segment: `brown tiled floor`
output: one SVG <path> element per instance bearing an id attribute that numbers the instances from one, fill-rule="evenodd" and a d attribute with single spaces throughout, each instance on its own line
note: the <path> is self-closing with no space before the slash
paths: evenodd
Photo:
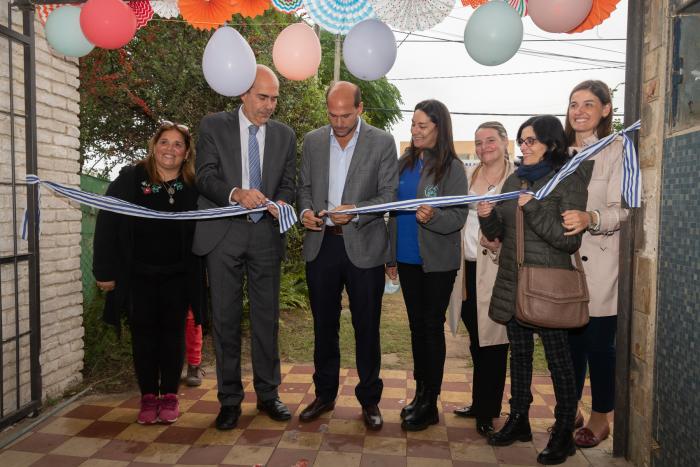
<path id="1" fill-rule="evenodd" d="M 0 451 L 0 467 L 38 466 L 84 466 L 105 467 L 170 465 L 243 466 L 261 465 L 287 467 L 329 466 L 334 467 L 378 466 L 433 467 L 519 466 L 536 465 L 537 452 L 547 444 L 547 427 L 553 423 L 554 397 L 549 377 L 535 377 L 533 384 L 533 403 L 530 414 L 534 432 L 534 441 L 501 448 L 492 447 L 475 431 L 474 420 L 454 417 L 451 410 L 469 401 L 471 374 L 447 372 L 442 390 L 440 423 L 423 432 L 405 433 L 400 428 L 399 410 L 413 394 L 413 382 L 404 370 L 387 370 L 382 373 L 385 387 L 381 405 L 386 425 L 378 432 L 368 432 L 362 422 L 360 408 L 354 397 L 354 386 L 358 380 L 356 370 L 342 370 L 341 387 L 335 410 L 308 424 L 301 424 L 297 416 L 304 406 L 313 399 L 312 366 L 283 365 L 283 383 L 280 387 L 280 397 L 296 415 L 288 422 L 275 422 L 257 412 L 252 384 L 248 379 L 239 426 L 232 431 L 219 432 L 212 426 L 218 409 L 215 379 L 206 378 L 200 389 L 182 388 L 180 396 L 182 415 L 174 425 L 141 426 L 135 423 L 139 403 L 137 395 L 116 396 L 93 396 L 72 404 L 57 415 L 46 420 L 5 450 Z M 626 466 L 625 461 L 611 458 L 612 440 L 608 439 L 596 449 L 578 451 L 564 466 Z M 497 429 L 506 420 L 503 416 L 496 424 Z M 583 400 L 591 402 L 587 388 Z"/>

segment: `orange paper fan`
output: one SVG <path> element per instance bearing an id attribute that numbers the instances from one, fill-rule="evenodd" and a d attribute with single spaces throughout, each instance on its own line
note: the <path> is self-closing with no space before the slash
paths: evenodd
<path id="1" fill-rule="evenodd" d="M 255 17 L 261 15 L 272 6 L 271 5 L 270 0 L 230 0 L 234 13 L 238 13 L 245 17 Z"/>
<path id="2" fill-rule="evenodd" d="M 599 25 L 610 16 L 615 9 L 620 0 L 593 0 L 591 11 L 584 21 L 575 28 L 567 32 L 570 33 L 576 33 L 585 31 Z"/>
<path id="3" fill-rule="evenodd" d="M 194 27 L 198 29 L 206 30 L 218 27 L 230 20 L 235 11 L 230 0 L 179 0 L 178 5 L 180 12 L 184 19 Z"/>
<path id="4" fill-rule="evenodd" d="M 461 0 L 462 5 L 465 6 L 470 6 L 475 9 L 481 5 L 486 3 L 490 0 Z"/>

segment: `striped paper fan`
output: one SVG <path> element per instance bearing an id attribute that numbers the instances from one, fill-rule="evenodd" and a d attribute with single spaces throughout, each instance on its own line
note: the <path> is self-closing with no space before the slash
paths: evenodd
<path id="1" fill-rule="evenodd" d="M 289 14 L 301 8 L 302 6 L 303 0 L 272 0 L 272 4 L 274 8 L 284 13 Z"/>
<path id="2" fill-rule="evenodd" d="M 148 22 L 152 19 L 154 12 L 153 8 L 148 0 L 133 0 L 129 2 L 129 6 L 135 14 L 137 23 L 137 29 L 145 27 Z"/>
<path id="3" fill-rule="evenodd" d="M 515 9 L 521 17 L 523 17 L 527 16 L 527 0 L 503 0 L 508 2 L 511 7 Z"/>
<path id="4" fill-rule="evenodd" d="M 175 18 L 180 14 L 179 10 L 177 0 L 151 0 L 151 6 L 155 14 L 156 14 L 162 18 Z"/>
<path id="5" fill-rule="evenodd" d="M 43 25 L 45 25 L 48 17 L 50 13 L 61 5 L 53 4 L 47 5 L 38 5 L 35 7 L 36 15 L 40 20 Z"/>
<path id="6" fill-rule="evenodd" d="M 582 23 L 572 30 L 568 31 L 568 33 L 576 33 L 585 31 L 599 25 L 609 17 L 615 9 L 620 0 L 593 0 L 593 4 L 590 13 Z"/>

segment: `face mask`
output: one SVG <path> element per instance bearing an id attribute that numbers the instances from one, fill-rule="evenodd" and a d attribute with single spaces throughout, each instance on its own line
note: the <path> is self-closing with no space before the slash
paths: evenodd
<path id="1" fill-rule="evenodd" d="M 400 288 L 400 284 L 398 281 L 395 283 L 390 279 L 387 278 L 385 282 L 384 293 L 385 294 L 393 294 L 397 292 Z"/>

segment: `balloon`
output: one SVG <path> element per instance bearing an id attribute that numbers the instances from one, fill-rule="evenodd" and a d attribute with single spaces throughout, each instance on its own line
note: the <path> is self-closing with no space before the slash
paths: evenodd
<path id="1" fill-rule="evenodd" d="M 272 54 L 274 65 L 281 75 L 290 80 L 304 80 L 316 74 L 321 60 L 321 44 L 313 29 L 301 22 L 286 27 L 278 36 L 274 44 Z"/>
<path id="2" fill-rule="evenodd" d="M 57 8 L 50 13 L 47 19 L 45 26 L 46 37 L 49 44 L 53 49 L 62 54 L 71 57 L 81 57 L 87 55 L 95 46 L 86 39 L 80 27 L 80 20 L 81 8 L 74 6 L 68 5 Z"/>
<path id="3" fill-rule="evenodd" d="M 360 79 L 368 81 L 379 79 L 390 71 L 396 59 L 397 53 L 394 36 L 390 28 L 381 21 L 374 19 L 368 19 L 358 23 L 349 31 L 344 40 L 343 47 L 343 58 L 346 66 L 351 74 Z"/>
<path id="4" fill-rule="evenodd" d="M 255 79 L 256 71 L 256 59 L 250 46 L 237 30 L 227 26 L 223 26 L 217 29 L 208 41 L 203 55 L 202 66 L 205 79 L 211 88 L 218 93 L 228 97 L 243 95 L 252 85 Z"/>
<path id="5" fill-rule="evenodd" d="M 492 1 L 477 8 L 468 21 L 464 31 L 464 43 L 467 51 L 471 58 L 483 65 L 492 66 L 499 65 L 506 62 L 515 55 L 521 45 L 523 37 L 523 25 L 520 15 L 508 3 L 500 1 Z"/>
<path id="6" fill-rule="evenodd" d="M 557 33 L 567 32 L 574 28 L 583 22 L 591 11 L 593 0 L 528 0 L 527 8 L 530 16 L 535 24 L 541 29 L 548 32 Z"/>
<path id="7" fill-rule="evenodd" d="M 106 49 L 118 49 L 127 44 L 133 37 L 136 31 L 137 25 L 135 14 L 128 5 L 120 0 L 88 0 L 82 8 L 80 16 L 80 25 L 85 36 L 90 42 L 99 47 Z"/>

